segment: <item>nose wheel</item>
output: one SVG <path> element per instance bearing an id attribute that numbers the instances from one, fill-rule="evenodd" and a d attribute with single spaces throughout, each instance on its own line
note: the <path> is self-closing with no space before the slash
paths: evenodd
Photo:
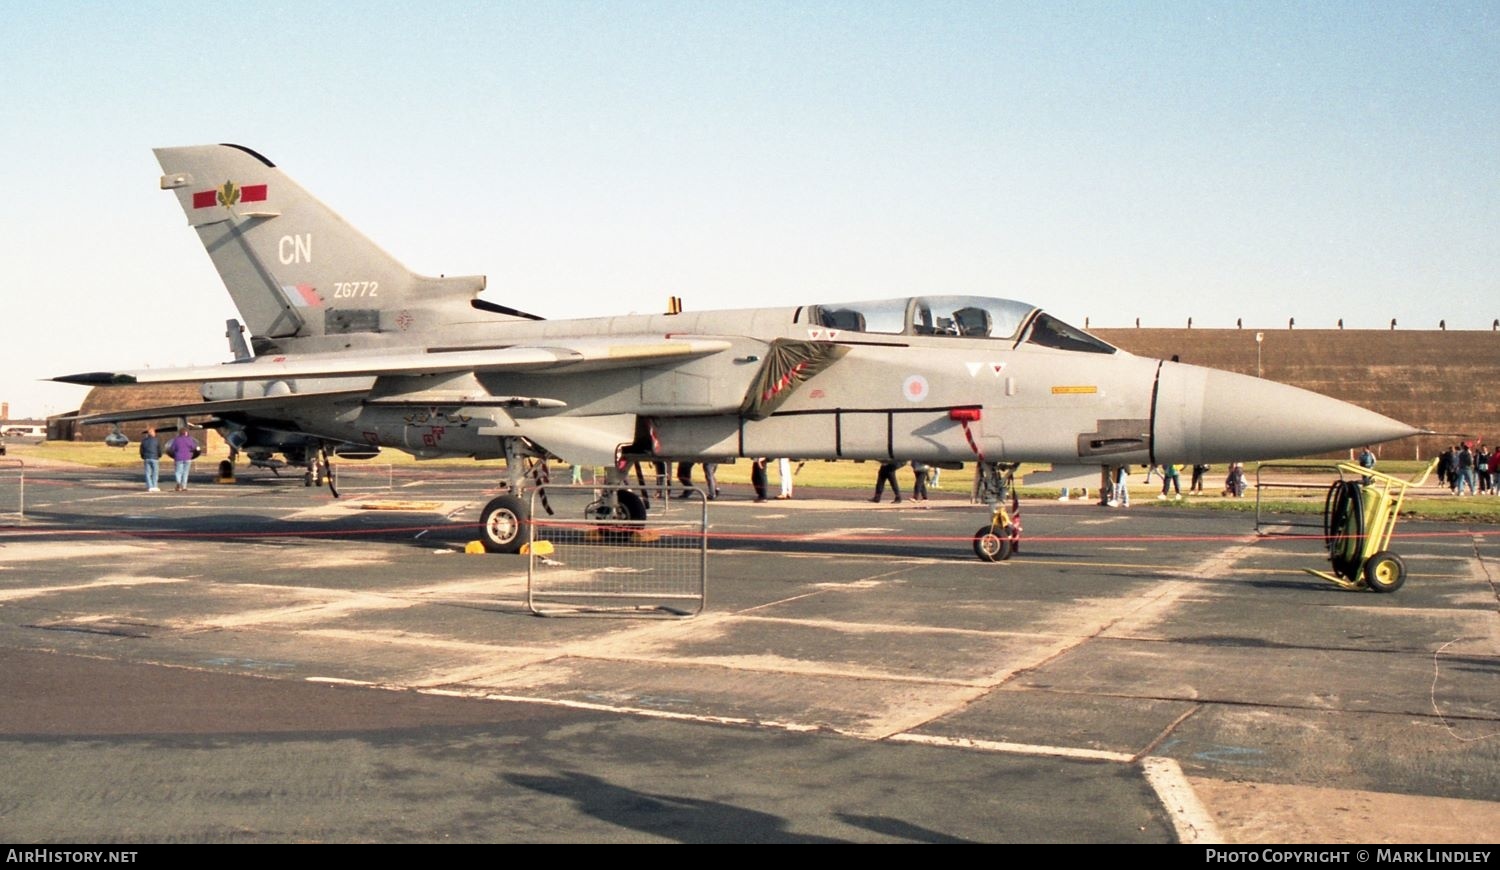
<path id="1" fill-rule="evenodd" d="M 1013 552 L 1012 528 L 1008 526 L 998 529 L 991 524 L 982 527 L 974 533 L 973 542 L 974 552 L 980 560 L 993 563 L 1009 559 Z"/>

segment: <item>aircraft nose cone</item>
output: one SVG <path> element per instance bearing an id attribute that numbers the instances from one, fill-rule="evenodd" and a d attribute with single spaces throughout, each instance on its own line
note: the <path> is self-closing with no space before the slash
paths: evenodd
<path id="1" fill-rule="evenodd" d="M 1418 434 L 1421 430 L 1367 409 L 1307 390 L 1244 375 L 1192 366 L 1164 366 L 1158 395 L 1156 455 L 1166 460 L 1217 462 L 1293 458 L 1352 448 Z"/>

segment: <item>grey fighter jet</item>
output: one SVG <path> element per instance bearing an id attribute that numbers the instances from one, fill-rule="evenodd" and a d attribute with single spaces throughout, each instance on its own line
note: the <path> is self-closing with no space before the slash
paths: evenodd
<path id="1" fill-rule="evenodd" d="M 650 460 L 726 461 L 747 457 L 1121 465 L 1214 462 L 1302 456 L 1414 435 L 1415 428 L 1327 396 L 1248 376 L 1131 355 L 1022 301 L 962 295 L 939 295 L 755 309 L 549 320 L 479 298 L 485 278 L 416 276 L 253 150 L 228 144 L 157 149 L 162 187 L 174 194 L 211 257 L 253 338 L 246 358 L 206 367 L 98 372 L 56 378 L 71 383 L 203 382 L 204 403 L 188 411 L 339 443 L 395 448 L 425 457 L 454 454 L 506 459 L 508 492 L 485 505 L 481 519 L 487 549 L 514 552 L 524 543 L 529 472 L 549 460 L 611 468 L 620 483 L 631 463 Z M 617 518 L 644 519 L 646 506 L 633 492 L 620 489 L 610 504 Z"/>

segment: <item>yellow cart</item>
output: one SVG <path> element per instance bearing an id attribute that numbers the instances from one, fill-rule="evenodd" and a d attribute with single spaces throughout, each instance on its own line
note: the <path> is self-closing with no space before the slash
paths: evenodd
<path id="1" fill-rule="evenodd" d="M 1400 557 L 1388 549 L 1397 517 L 1403 503 L 1408 482 L 1349 462 L 1337 463 L 1341 478 L 1330 487 L 1325 504 L 1324 531 L 1332 572 L 1303 569 L 1347 589 L 1367 589 L 1378 592 L 1394 592 L 1402 586 L 1406 577 L 1406 569 Z M 1342 479 L 1346 473 L 1354 479 Z"/>

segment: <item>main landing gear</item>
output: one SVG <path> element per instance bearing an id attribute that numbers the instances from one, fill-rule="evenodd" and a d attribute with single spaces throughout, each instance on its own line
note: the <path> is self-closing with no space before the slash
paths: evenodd
<path id="1" fill-rule="evenodd" d="M 480 541 L 486 552 L 518 554 L 532 536 L 529 527 L 533 520 L 533 507 L 551 516 L 554 511 L 547 498 L 549 475 L 546 460 L 517 446 L 514 441 L 507 439 L 503 445 L 507 468 L 504 494 L 490 500 L 480 512 Z M 612 540 L 634 537 L 647 515 L 647 504 L 642 495 L 625 487 L 628 483 L 625 469 L 611 468 L 606 485 L 595 490 L 597 497 L 584 508 L 585 519 Z"/>
<path id="2" fill-rule="evenodd" d="M 304 474 L 304 487 L 321 486 L 326 482 L 331 496 L 338 497 L 336 473 L 332 464 L 330 451 L 326 444 L 321 444 L 316 454 L 309 457 Z"/>
<path id="3" fill-rule="evenodd" d="M 480 516 L 481 540 L 486 551 L 493 553 L 518 553 L 527 540 L 526 528 L 530 518 L 530 508 L 527 500 L 515 495 L 508 494 L 497 497 L 485 505 Z"/>

